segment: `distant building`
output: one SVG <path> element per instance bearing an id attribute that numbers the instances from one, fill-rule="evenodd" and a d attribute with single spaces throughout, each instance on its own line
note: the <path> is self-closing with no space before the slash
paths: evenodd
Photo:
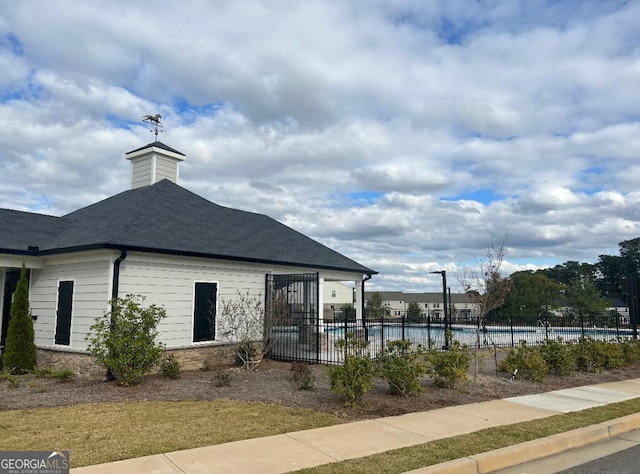
<path id="1" fill-rule="evenodd" d="M 392 317 L 403 317 L 407 312 L 411 303 L 416 303 L 420 306 L 422 313 L 425 317 L 430 316 L 432 320 L 444 320 L 444 309 L 443 296 L 442 292 L 412 293 L 380 291 L 384 304 L 387 309 L 387 316 Z M 450 293 L 451 300 L 449 303 L 449 295 L 447 295 L 448 304 L 451 304 L 451 319 L 453 322 L 458 321 L 470 321 L 476 318 L 478 314 L 477 305 L 470 296 L 465 293 Z M 375 292 L 365 292 L 365 300 L 368 301 Z"/>
<path id="2" fill-rule="evenodd" d="M 324 306 L 323 311 L 323 317 L 325 320 L 338 319 L 344 319 L 343 310 L 345 305 L 355 306 L 355 287 L 349 285 L 344 282 L 336 281 L 325 281 L 323 289 L 323 302 Z"/>

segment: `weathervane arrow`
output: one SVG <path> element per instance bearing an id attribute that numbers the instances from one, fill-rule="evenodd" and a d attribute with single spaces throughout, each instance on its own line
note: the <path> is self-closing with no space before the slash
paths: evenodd
<path id="1" fill-rule="evenodd" d="M 157 139 L 159 131 L 162 133 L 163 125 L 160 120 L 162 115 L 156 114 L 154 115 L 143 115 L 143 122 L 150 124 L 154 127 L 150 132 L 155 132 L 155 141 L 159 141 Z"/>

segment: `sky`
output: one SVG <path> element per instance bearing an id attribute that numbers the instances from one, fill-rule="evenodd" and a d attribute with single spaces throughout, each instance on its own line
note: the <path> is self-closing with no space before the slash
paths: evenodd
<path id="1" fill-rule="evenodd" d="M 159 140 L 187 155 L 180 168 L 180 185 L 218 204 L 266 214 L 380 273 L 366 284 L 369 290 L 424 292 L 441 289 L 441 276 L 430 271 L 446 270 L 455 292 L 457 274 L 483 259 L 491 243 L 507 247 L 502 273 L 542 268 L 573 260 L 594 263 L 601 254 L 618 255 L 618 243 L 640 235 L 640 1 L 629 1 L 317 0 L 180 1 L 0 1 L 0 207 L 60 216 L 128 189 L 130 168 L 123 155 L 156 139 L 141 117 L 161 113 L 164 128 Z"/>

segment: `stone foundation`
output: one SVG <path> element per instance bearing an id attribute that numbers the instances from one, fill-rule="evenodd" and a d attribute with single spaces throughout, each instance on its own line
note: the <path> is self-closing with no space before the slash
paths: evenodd
<path id="1" fill-rule="evenodd" d="M 214 345 L 198 347 L 175 349 L 167 349 L 164 354 L 168 355 L 172 353 L 180 364 L 181 369 L 186 371 L 191 370 L 196 370 L 201 369 L 206 366 L 211 367 L 233 364 L 235 363 L 235 356 L 237 344 L 226 344 L 222 345 Z"/>
<path id="2" fill-rule="evenodd" d="M 70 369 L 80 378 L 91 379 L 106 379 L 106 370 L 103 365 L 98 362 L 95 357 L 87 353 L 51 350 L 49 349 L 37 348 L 37 364 L 39 368 L 48 368 L 56 370 Z"/>
<path id="3" fill-rule="evenodd" d="M 37 364 L 39 368 L 48 368 L 54 370 L 68 369 L 73 371 L 78 378 L 106 380 L 106 368 L 97 361 L 95 357 L 86 353 L 37 348 Z M 201 369 L 207 367 L 213 368 L 217 366 L 234 364 L 237 344 L 224 344 L 175 349 L 169 349 L 165 350 L 166 355 L 173 354 L 179 362 L 181 370 L 185 371 Z"/>

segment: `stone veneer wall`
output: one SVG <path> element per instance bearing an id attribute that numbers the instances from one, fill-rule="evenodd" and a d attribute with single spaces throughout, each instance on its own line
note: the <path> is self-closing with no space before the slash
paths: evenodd
<path id="1" fill-rule="evenodd" d="M 93 356 L 87 353 L 56 350 L 37 348 L 38 367 L 46 367 L 54 370 L 71 369 L 79 378 L 104 380 L 106 376 L 106 370 Z M 178 361 L 182 370 L 197 370 L 202 368 L 206 365 L 210 367 L 233 364 L 235 360 L 235 355 L 237 344 L 227 344 L 223 345 L 215 345 L 187 348 L 166 350 L 165 354 L 173 354 Z"/>
<path id="2" fill-rule="evenodd" d="M 70 369 L 75 373 L 77 377 L 87 379 L 106 379 L 106 370 L 103 365 L 99 363 L 95 357 L 89 354 L 82 352 L 61 351 L 39 348 L 37 350 L 37 365 L 41 368 L 50 368 L 54 370 Z"/>
<path id="3" fill-rule="evenodd" d="M 204 366 L 213 367 L 232 364 L 235 362 L 235 355 L 238 344 L 225 344 L 223 345 L 213 345 L 197 347 L 176 349 L 166 349 L 165 354 L 173 354 L 179 363 L 182 370 L 197 370 L 203 368 Z"/>

